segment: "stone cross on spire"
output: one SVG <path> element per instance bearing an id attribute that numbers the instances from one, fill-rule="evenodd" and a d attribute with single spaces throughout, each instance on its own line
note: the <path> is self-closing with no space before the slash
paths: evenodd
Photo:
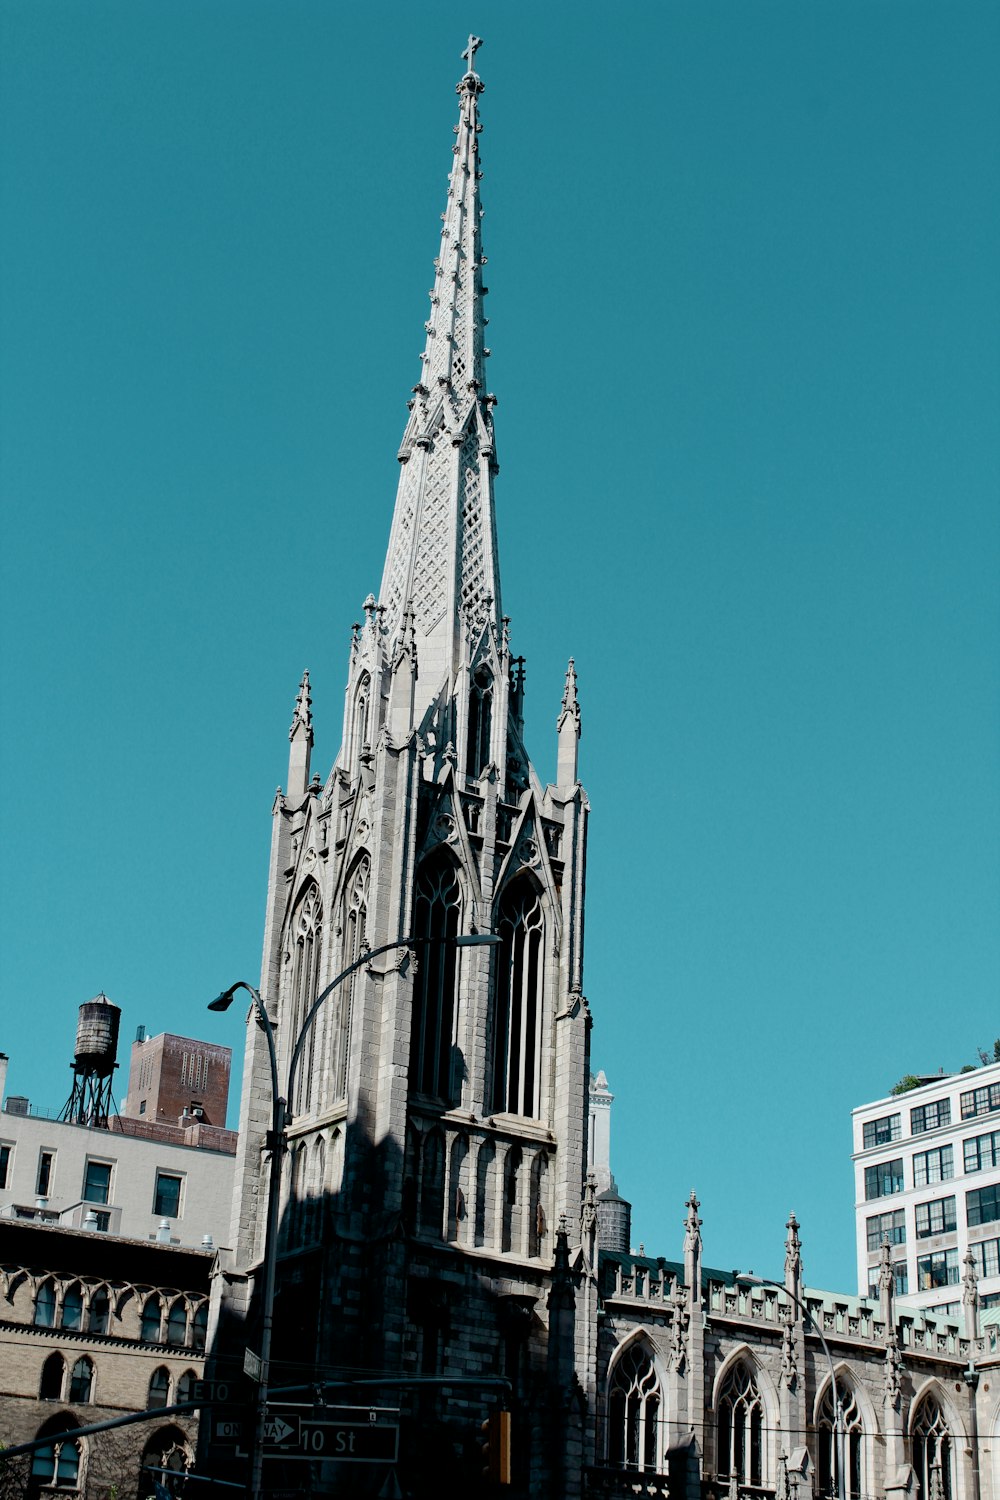
<path id="1" fill-rule="evenodd" d="M 468 73 L 474 73 L 475 57 L 475 53 L 483 44 L 483 39 L 476 36 L 470 33 L 468 45 L 461 55 L 468 61 Z"/>

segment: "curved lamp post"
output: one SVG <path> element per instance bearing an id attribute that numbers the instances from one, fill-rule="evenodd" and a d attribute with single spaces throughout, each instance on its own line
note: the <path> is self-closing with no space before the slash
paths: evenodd
<path id="1" fill-rule="evenodd" d="M 281 1094 L 274 1030 L 259 991 L 246 981 L 237 981 L 210 1003 L 207 1009 L 220 1012 L 228 1009 L 240 989 L 249 992 L 267 1043 L 272 1091 L 272 1124 L 265 1143 L 271 1154 L 263 1263 L 262 1318 L 260 1361 L 261 1373 L 257 1391 L 250 1491 L 255 1500 L 261 1496 L 264 1437 L 267 1409 L 277 1253 L 277 1236 L 283 1162 L 287 1147 L 287 1125 L 290 1117 L 288 1103 L 294 1096 L 296 1072 L 305 1039 L 320 1008 L 333 991 L 347 978 L 379 955 L 402 948 L 416 948 L 437 944 L 459 947 L 496 946 L 502 940 L 492 932 L 437 938 L 409 936 L 369 949 L 340 973 L 321 991 L 306 1015 L 292 1048 L 285 1093 Z"/>
<path id="2" fill-rule="evenodd" d="M 819 1340 L 829 1366 L 834 1417 L 834 1440 L 837 1493 L 838 1500 L 845 1500 L 844 1447 L 843 1414 L 840 1402 L 833 1359 L 824 1334 L 812 1314 L 799 1297 L 788 1289 L 784 1283 L 757 1276 L 752 1273 L 741 1273 L 735 1278 L 739 1283 L 769 1287 L 782 1292 L 797 1306 L 806 1321 L 811 1324 Z"/>

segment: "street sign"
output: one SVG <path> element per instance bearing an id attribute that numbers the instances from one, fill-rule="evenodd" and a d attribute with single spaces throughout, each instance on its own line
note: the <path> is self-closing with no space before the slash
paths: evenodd
<path id="1" fill-rule="evenodd" d="M 230 1381 L 220 1381 L 200 1380 L 193 1383 L 191 1399 L 203 1401 L 207 1404 L 224 1404 L 238 1401 L 240 1397 L 238 1392 Z"/>
<path id="2" fill-rule="evenodd" d="M 214 1426 L 214 1437 L 217 1442 L 239 1442 L 244 1436 L 245 1422 L 239 1419 L 216 1418 Z"/>
<path id="3" fill-rule="evenodd" d="M 289 1446 L 298 1444 L 300 1433 L 298 1416 L 289 1417 L 272 1414 L 265 1419 L 264 1430 L 265 1453 L 270 1447 L 283 1454 Z"/>
<path id="4" fill-rule="evenodd" d="M 395 1463 L 397 1459 L 399 1429 L 397 1425 L 350 1421 L 335 1422 L 302 1417 L 297 1444 L 281 1449 L 282 1457 L 315 1460 L 337 1460 L 359 1463 Z"/>
<path id="5" fill-rule="evenodd" d="M 248 1347 L 244 1350 L 244 1361 L 243 1365 L 244 1371 L 252 1380 L 258 1383 L 261 1381 L 263 1370 L 262 1359 Z"/>

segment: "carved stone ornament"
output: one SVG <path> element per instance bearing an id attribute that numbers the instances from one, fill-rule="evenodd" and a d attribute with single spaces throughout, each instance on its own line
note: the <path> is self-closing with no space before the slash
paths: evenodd
<path id="1" fill-rule="evenodd" d="M 793 1327 L 793 1322 L 790 1317 L 784 1324 L 783 1332 L 781 1370 L 781 1378 L 787 1388 L 793 1390 L 797 1380 L 797 1367 L 795 1353 Z"/>
<path id="2" fill-rule="evenodd" d="M 525 836 L 519 842 L 517 847 L 516 858 L 520 865 L 530 867 L 537 867 L 540 862 L 540 856 L 538 846 L 535 840 L 529 836 Z"/>
<path id="3" fill-rule="evenodd" d="M 358 844 L 366 844 L 369 839 L 371 830 L 370 825 L 367 819 L 361 818 L 356 825 L 355 836 L 355 842 Z"/>
<path id="4" fill-rule="evenodd" d="M 457 826 L 454 818 L 449 812 L 440 812 L 434 820 L 433 831 L 434 837 L 442 842 L 453 844 L 457 841 Z"/>
<path id="5" fill-rule="evenodd" d="M 894 1409 L 899 1409 L 901 1398 L 901 1383 L 900 1379 L 901 1355 L 896 1334 L 892 1333 L 887 1346 L 884 1373 L 884 1390 L 885 1398 Z"/>

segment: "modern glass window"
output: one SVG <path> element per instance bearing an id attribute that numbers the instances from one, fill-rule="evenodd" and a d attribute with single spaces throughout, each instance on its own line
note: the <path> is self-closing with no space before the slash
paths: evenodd
<path id="1" fill-rule="evenodd" d="M 1000 1166 L 1000 1130 L 965 1139 L 963 1143 L 964 1170 L 967 1174 Z"/>
<path id="2" fill-rule="evenodd" d="M 658 1471 L 660 1462 L 660 1446 L 659 1427 L 661 1407 L 661 1393 L 652 1357 L 640 1344 L 633 1344 L 625 1352 L 614 1367 L 608 1396 L 608 1465 L 642 1471 Z"/>
<path id="3" fill-rule="evenodd" d="M 966 1211 L 968 1226 L 991 1223 L 1000 1220 L 1000 1184 L 994 1184 L 966 1193 Z"/>
<path id="4" fill-rule="evenodd" d="M 914 1188 L 954 1178 L 953 1149 L 950 1145 L 915 1154 L 913 1158 L 913 1170 Z"/>
<path id="5" fill-rule="evenodd" d="M 919 1500 L 931 1500 L 938 1491 L 934 1481 L 935 1473 L 939 1474 L 944 1500 L 952 1500 L 952 1442 L 941 1408 L 933 1396 L 927 1396 L 921 1403 L 914 1417 L 912 1429 L 912 1460 L 919 1486 Z"/>
<path id="6" fill-rule="evenodd" d="M 959 1281 L 958 1249 L 949 1249 L 916 1258 L 917 1291 L 924 1291 L 951 1285 L 957 1285 Z"/>
<path id="7" fill-rule="evenodd" d="M 747 1484 L 758 1486 L 762 1484 L 763 1462 L 763 1407 L 754 1375 L 748 1364 L 740 1360 L 728 1373 L 720 1391 L 717 1418 L 719 1475 L 730 1478 L 735 1477 Z"/>
<path id="8" fill-rule="evenodd" d="M 910 1110 L 910 1127 L 912 1135 L 922 1133 L 950 1124 L 951 1120 L 950 1100 L 946 1099 L 924 1104 Z"/>
<path id="9" fill-rule="evenodd" d="M 956 1198 L 952 1196 L 916 1205 L 915 1212 L 915 1229 L 917 1239 L 956 1230 Z"/>
<path id="10" fill-rule="evenodd" d="M 966 1119 L 988 1114 L 1000 1110 L 1000 1081 L 961 1094 L 960 1099 L 961 1118 Z"/>
<path id="11" fill-rule="evenodd" d="M 180 1208 L 182 1177 L 161 1172 L 157 1172 L 154 1198 L 153 1213 L 159 1217 L 174 1218 L 180 1216 Z"/>
<path id="12" fill-rule="evenodd" d="M 992 1277 L 1000 1276 L 1000 1238 L 976 1243 L 970 1246 L 974 1259 L 977 1278 Z M 984 1298 L 982 1306 L 986 1307 Z"/>
<path id="13" fill-rule="evenodd" d="M 885 1145 L 901 1138 L 901 1115 L 897 1113 L 865 1122 L 863 1126 L 863 1148 L 867 1149 L 878 1146 Z"/>
<path id="14" fill-rule="evenodd" d="M 867 1247 L 869 1251 L 877 1251 L 886 1239 L 892 1244 L 902 1244 L 906 1243 L 905 1214 L 903 1209 L 873 1216 L 867 1219 Z"/>
<path id="15" fill-rule="evenodd" d="M 55 1153 L 51 1151 L 42 1151 L 39 1156 L 38 1170 L 36 1184 L 36 1196 L 47 1197 L 50 1192 L 54 1175 Z"/>
<path id="16" fill-rule="evenodd" d="M 892 1266 L 894 1289 L 894 1294 L 900 1297 L 908 1295 L 908 1271 L 906 1261 L 896 1261 Z M 879 1275 L 879 1266 L 870 1266 L 868 1272 L 868 1296 L 877 1300 L 880 1294 Z"/>
<path id="17" fill-rule="evenodd" d="M 91 1360 L 87 1356 L 83 1356 L 74 1363 L 71 1374 L 70 1381 L 69 1399 L 70 1403 L 87 1403 L 91 1401 L 94 1373 L 94 1367 Z"/>
<path id="18" fill-rule="evenodd" d="M 865 1168 L 865 1199 L 872 1200 L 904 1191 L 903 1158 L 894 1159 Z"/>
<path id="19" fill-rule="evenodd" d="M 147 1404 L 149 1408 L 159 1408 L 167 1405 L 169 1401 L 170 1385 L 170 1378 L 169 1371 L 164 1367 L 159 1367 L 153 1373 L 150 1380 Z"/>
<path id="20" fill-rule="evenodd" d="M 87 1161 L 83 1190 L 83 1200 L 106 1205 L 109 1200 L 112 1165 L 105 1162 Z"/>
<path id="21" fill-rule="evenodd" d="M 13 1147 L 9 1144 L 4 1143 L 0 1145 L 0 1189 L 7 1189 L 10 1172 L 10 1166 L 12 1158 L 12 1153 Z"/>

